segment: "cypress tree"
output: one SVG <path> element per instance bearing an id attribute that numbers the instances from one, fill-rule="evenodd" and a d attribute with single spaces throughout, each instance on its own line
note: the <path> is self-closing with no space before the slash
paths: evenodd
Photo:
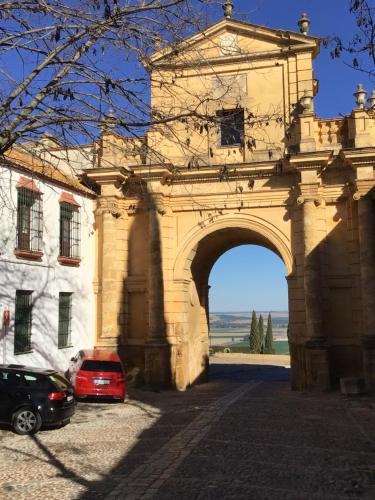
<path id="1" fill-rule="evenodd" d="M 271 315 L 269 312 L 267 323 L 267 327 L 265 341 L 265 346 L 264 350 L 265 354 L 274 354 L 273 342 L 272 321 Z"/>
<path id="2" fill-rule="evenodd" d="M 264 351 L 264 324 L 262 315 L 260 314 L 258 323 L 257 328 L 257 337 L 258 351 L 259 353 L 263 353 Z"/>
<path id="3" fill-rule="evenodd" d="M 253 309 L 252 313 L 249 342 L 250 342 L 250 352 L 253 353 L 258 353 L 259 351 L 257 350 L 258 346 L 257 339 L 257 319 L 255 311 Z"/>

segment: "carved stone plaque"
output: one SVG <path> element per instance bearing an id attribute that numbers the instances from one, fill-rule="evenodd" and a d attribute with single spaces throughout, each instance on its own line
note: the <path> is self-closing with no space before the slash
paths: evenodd
<path id="1" fill-rule="evenodd" d="M 247 79 L 246 74 L 237 74 L 233 75 L 217 75 L 212 78 L 213 99 L 230 98 L 239 98 L 244 95 L 247 95 Z"/>
<path id="2" fill-rule="evenodd" d="M 220 36 L 220 51 L 221 55 L 227 56 L 228 55 L 234 55 L 239 53 L 239 49 L 237 43 L 237 39 L 238 41 L 237 35 L 232 33 L 225 33 Z"/>

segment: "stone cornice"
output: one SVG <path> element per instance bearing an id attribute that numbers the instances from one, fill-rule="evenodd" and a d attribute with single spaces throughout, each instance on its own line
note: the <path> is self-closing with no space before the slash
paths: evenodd
<path id="1" fill-rule="evenodd" d="M 191 192 L 190 194 L 173 192 L 173 196 L 167 193 L 162 198 L 163 204 L 173 212 L 184 211 L 199 211 L 203 212 L 208 211 L 235 211 L 267 206 L 270 207 L 280 207 L 293 206 L 299 196 L 304 198 L 299 200 L 300 204 L 308 200 L 314 201 L 319 205 L 330 204 L 347 199 L 350 193 L 346 185 L 339 184 L 334 186 L 323 186 L 313 182 L 311 183 L 300 183 L 297 190 L 290 190 L 290 188 L 266 189 L 260 189 L 253 191 L 245 191 L 236 193 L 229 190 L 225 192 L 219 191 L 207 193 Z M 133 215 L 147 208 L 145 204 L 133 199 L 125 199 L 126 210 Z"/>
<path id="2" fill-rule="evenodd" d="M 269 161 L 267 162 L 260 162 L 225 164 L 208 165 L 196 167 L 190 169 L 186 167 L 168 167 L 163 165 L 139 166 L 134 167 L 134 174 L 139 176 L 145 181 L 154 181 L 160 180 L 163 185 L 184 183 L 205 182 L 233 180 L 244 178 L 263 178 L 271 177 L 275 175 L 290 175 L 290 172 L 283 172 L 282 166 L 279 161 Z"/>
<path id="3" fill-rule="evenodd" d="M 340 155 L 341 159 L 347 164 L 353 167 L 361 166 L 366 165 L 375 165 L 375 147 L 369 147 L 365 148 L 347 149 L 341 150 Z"/>
<path id="4" fill-rule="evenodd" d="M 326 151 L 321 151 L 301 153 L 290 155 L 288 162 L 291 167 L 297 170 L 311 170 L 320 169 L 326 167 L 331 159 L 333 155 L 333 150 L 324 150 Z"/>
<path id="5" fill-rule="evenodd" d="M 375 148 L 371 147 L 366 148 L 361 148 L 346 150 L 342 150 L 340 154 L 342 161 L 349 166 L 355 171 L 356 178 L 354 182 L 355 190 L 353 194 L 353 199 L 357 201 L 369 194 L 373 194 L 372 192 L 375 186 L 374 170 L 375 162 Z"/>
<path id="6" fill-rule="evenodd" d="M 88 178 L 94 181 L 100 185 L 112 185 L 119 186 L 131 175 L 132 171 L 128 169 L 123 167 L 115 168 L 103 168 L 99 167 L 99 168 L 90 169 L 86 169 L 85 172 Z"/>
<path id="7" fill-rule="evenodd" d="M 193 68 L 205 66 L 213 67 L 214 66 L 233 64 L 237 64 L 260 60 L 280 59 L 284 59 L 299 52 L 307 52 L 306 46 L 302 45 L 298 45 L 292 47 L 269 51 L 249 53 L 245 53 L 236 55 L 222 56 L 207 58 L 199 58 L 186 61 L 172 61 L 157 65 L 158 70 L 164 69 L 169 70 L 188 68 Z"/>
<path id="8" fill-rule="evenodd" d="M 261 207 L 266 205 L 277 207 L 289 205 L 291 203 L 289 190 L 283 189 L 272 191 L 267 190 L 251 193 L 240 193 L 236 194 L 232 193 L 222 194 L 224 193 L 218 193 L 213 196 L 205 194 L 201 195 L 198 194 L 173 196 L 169 201 L 170 207 L 173 212 L 180 211 L 189 211 L 193 210 L 205 212 L 206 211 L 232 211 L 245 210 L 248 208 Z"/>

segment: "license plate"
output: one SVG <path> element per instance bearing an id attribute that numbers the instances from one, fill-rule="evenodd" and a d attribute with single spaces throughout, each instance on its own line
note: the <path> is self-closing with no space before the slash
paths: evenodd
<path id="1" fill-rule="evenodd" d="M 69 402 L 73 400 L 73 396 L 71 395 L 70 394 L 67 398 L 68 403 Z"/>
<path id="2" fill-rule="evenodd" d="M 110 380 L 106 379 L 94 379 L 94 384 L 97 385 L 106 385 L 110 384 Z"/>

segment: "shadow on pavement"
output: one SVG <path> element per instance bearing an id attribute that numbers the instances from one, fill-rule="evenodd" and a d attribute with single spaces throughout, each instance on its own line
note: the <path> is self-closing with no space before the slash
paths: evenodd
<path id="1" fill-rule="evenodd" d="M 153 391 L 142 389 L 130 390 L 131 400 L 127 403 L 143 409 L 143 405 L 155 407 L 155 411 L 160 412 L 160 416 L 153 426 L 145 430 L 138 438 L 138 442 L 117 464 L 108 474 L 99 481 L 92 482 L 87 489 L 79 498 L 83 500 L 90 500 L 100 497 L 105 497 L 116 485 L 116 478 L 130 476 L 131 472 L 143 464 L 175 435 L 182 430 L 205 410 L 206 410 L 220 398 L 240 385 L 252 381 L 290 382 L 290 369 L 281 366 L 216 363 L 210 366 L 208 383 L 195 386 L 185 392 L 169 391 Z"/>
<path id="2" fill-rule="evenodd" d="M 120 446 L 117 463 L 108 471 L 106 464 L 106 446 L 115 446 L 115 429 L 108 429 L 108 435 L 98 435 L 98 440 L 104 444 L 102 456 L 94 450 L 95 463 L 86 458 L 87 451 L 79 438 L 75 443 L 53 443 L 48 447 L 38 435 L 30 437 L 42 453 L 39 457 L 25 449 L 16 450 L 26 460 L 38 460 L 42 468 L 46 463 L 54 467 L 53 477 L 66 480 L 59 487 L 68 489 L 69 497 L 83 500 L 135 498 L 152 498 L 156 500 L 238 499 L 298 500 L 316 498 L 362 498 L 368 500 L 375 498 L 374 468 L 375 450 L 372 444 L 373 407 L 371 400 L 358 404 L 358 400 L 343 404 L 343 398 L 332 393 L 314 394 L 292 392 L 289 385 L 290 369 L 283 366 L 236 364 L 215 360 L 210 367 L 210 379 L 208 383 L 197 385 L 185 392 L 171 391 L 153 391 L 145 388 L 129 389 L 130 398 L 124 405 L 139 408 L 148 421 L 136 437 L 131 449 Z M 91 424 L 96 415 L 95 408 L 104 419 L 105 415 L 99 405 L 84 404 L 81 419 Z M 65 459 L 62 450 L 66 451 L 66 446 L 70 446 L 70 454 L 78 457 L 85 467 L 77 469 L 73 462 Z M 130 419 L 141 418 L 139 413 L 129 412 L 130 418 L 128 424 L 121 428 L 126 442 L 131 436 L 126 434 L 131 427 Z M 369 426 L 359 427 L 357 416 Z M 241 396 L 233 400 L 233 395 L 240 392 Z"/>
<path id="3" fill-rule="evenodd" d="M 366 407 L 351 402 L 343 404 L 343 399 L 333 393 L 321 394 L 305 394 L 290 391 L 290 367 L 261 364 L 235 364 L 217 359 L 211 361 L 209 383 L 197 385 L 184 392 L 172 391 L 155 391 L 144 388 L 130 388 L 126 406 L 140 408 L 140 413 L 132 413 L 126 426 L 121 427 L 124 438 L 124 446 L 120 446 L 117 461 L 109 471 L 106 465 L 106 447 L 115 445 L 116 429 L 108 428 L 108 435 L 98 435 L 98 439 L 103 445 L 103 456 L 94 451 L 95 464 L 86 459 L 87 451 L 79 438 L 76 442 L 47 445 L 37 436 L 30 437 L 42 453 L 40 457 L 21 449 L 17 452 L 27 459 L 38 459 L 41 465 L 49 464 L 54 467 L 54 477 L 66 480 L 63 484 L 75 491 L 73 498 L 84 500 L 95 500 L 99 498 L 141 498 L 145 495 L 156 500 L 186 500 L 211 498 L 299 500 L 307 498 L 374 498 L 373 468 L 375 453 L 371 444 L 372 406 Z M 92 423 L 95 418 L 106 418 L 105 409 L 109 405 L 83 404 L 77 423 Z M 149 418 L 138 434 L 127 435 L 131 419 L 143 417 Z M 77 468 L 59 452 L 70 446 L 70 453 L 85 463 L 85 469 Z M 368 430 L 358 427 L 357 417 L 362 415 L 367 410 Z M 127 439 L 135 437 L 132 448 L 125 449 Z M 121 414 L 127 419 L 127 412 Z"/>
<path id="4" fill-rule="evenodd" d="M 127 482 L 133 472 L 144 466 L 151 461 L 155 461 L 158 451 L 167 444 L 168 450 L 172 438 L 181 432 L 184 433 L 189 424 L 199 418 L 219 400 L 245 383 L 251 381 L 263 381 L 279 383 L 290 382 L 290 369 L 280 366 L 222 363 L 216 359 L 210 366 L 209 383 L 197 385 L 184 392 L 172 391 L 154 391 L 143 388 L 129 389 L 130 398 L 125 404 L 140 408 L 144 415 L 150 417 L 150 426 L 146 428 L 137 436 L 137 440 L 132 448 L 126 452 L 110 470 L 103 473 L 99 479 L 87 479 L 82 473 L 78 473 L 57 453 L 55 449 L 51 449 L 37 436 L 30 437 L 42 452 L 44 461 L 53 465 L 56 471 L 56 477 L 63 478 L 84 488 L 84 492 L 79 493 L 74 497 L 86 500 L 104 498 L 121 482 Z M 96 403 L 90 405 L 88 401 L 80 404 L 81 411 L 77 423 L 85 424 L 95 418 L 105 418 L 104 409 L 109 405 Z M 84 453 L 78 441 L 70 452 L 77 455 Z M 98 456 L 98 469 L 106 470 L 105 465 Z M 110 431 L 107 439 L 111 440 Z M 284 391 L 288 391 L 286 383 Z"/>
<path id="5" fill-rule="evenodd" d="M 59 472 L 59 477 L 66 478 L 88 488 L 90 487 L 90 482 L 81 476 L 75 473 L 74 471 L 67 467 L 65 465 L 55 454 L 51 452 L 47 446 L 39 439 L 37 435 L 31 436 L 30 437 L 35 443 L 45 456 L 47 461 L 55 467 Z"/>

